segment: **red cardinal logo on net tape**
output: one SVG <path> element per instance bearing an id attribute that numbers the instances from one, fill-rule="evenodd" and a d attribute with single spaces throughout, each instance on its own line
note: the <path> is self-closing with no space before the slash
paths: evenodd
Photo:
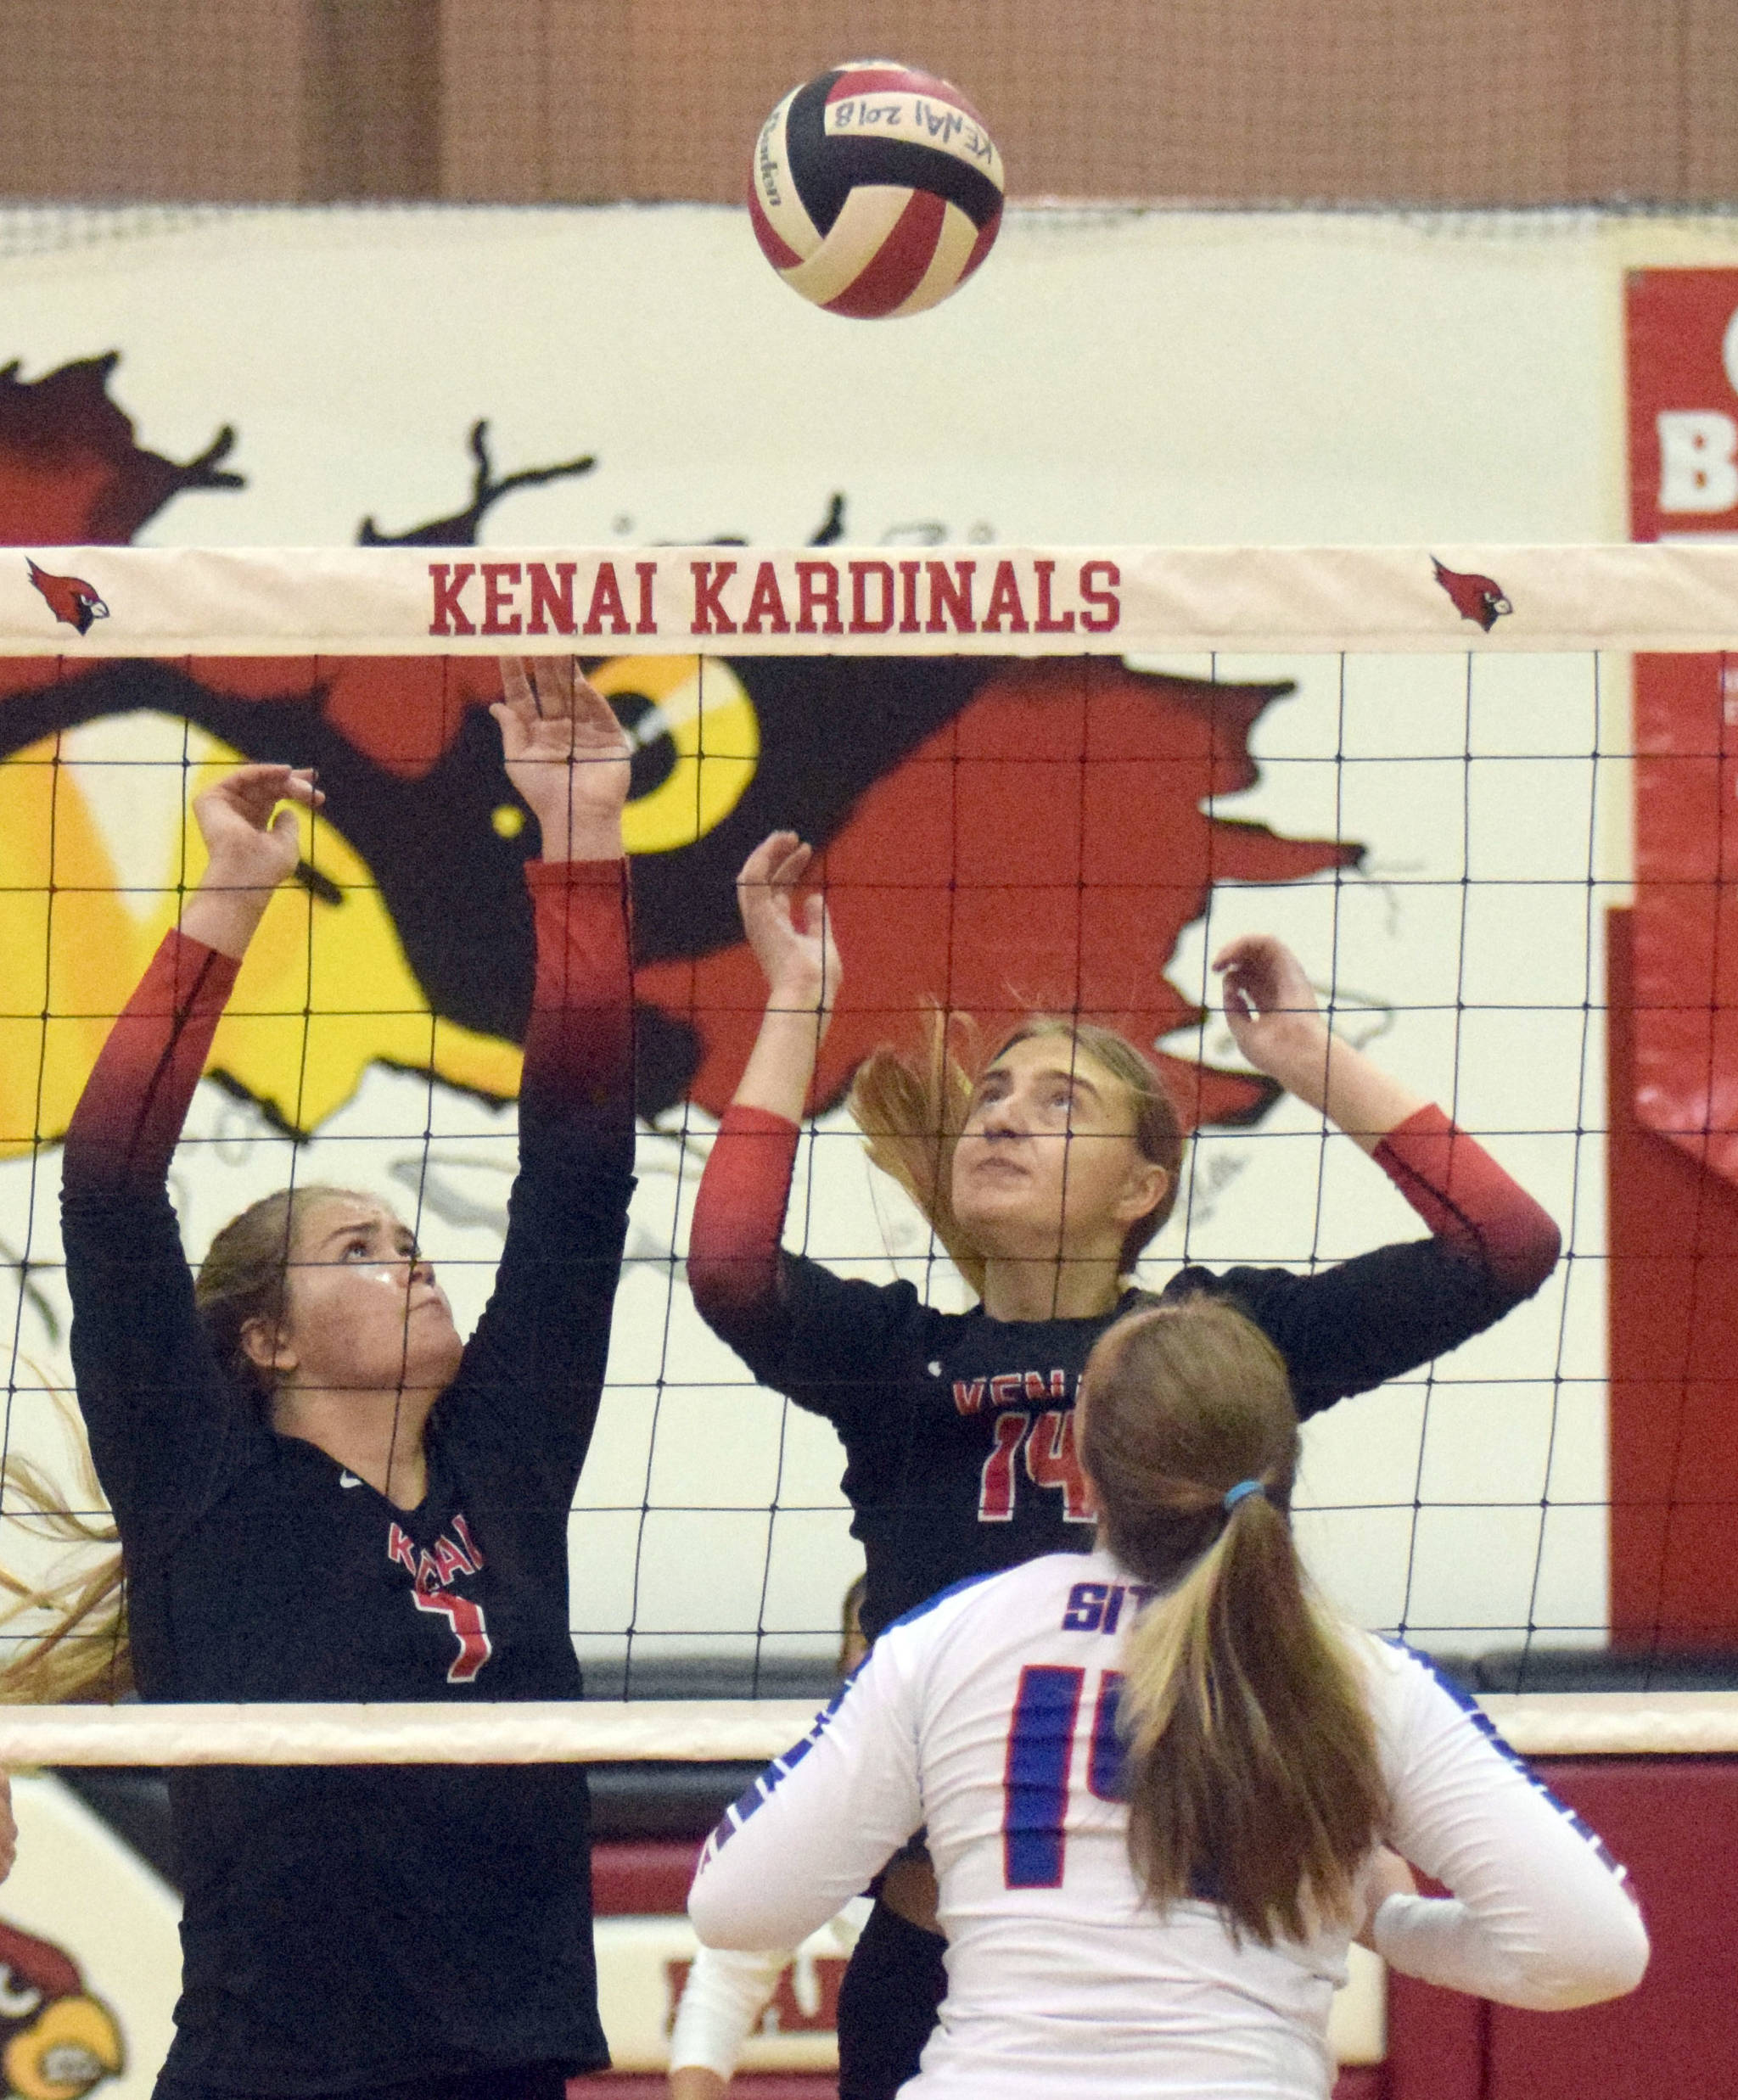
<path id="1" fill-rule="evenodd" d="M 109 608 L 94 586 L 82 578 L 51 573 L 42 568 L 33 559 L 27 557 L 30 580 L 46 601 L 58 622 L 74 627 L 80 635 L 87 634 L 95 620 L 109 617 Z"/>
<path id="2" fill-rule="evenodd" d="M 1514 608 L 1501 585 L 1492 577 L 1478 574 L 1453 571 L 1432 556 L 1435 577 L 1463 619 L 1477 623 L 1485 633 L 1490 631 L 1499 618 L 1512 613 Z"/>

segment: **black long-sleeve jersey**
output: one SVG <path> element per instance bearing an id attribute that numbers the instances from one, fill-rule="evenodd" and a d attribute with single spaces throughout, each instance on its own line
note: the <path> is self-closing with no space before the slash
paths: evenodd
<path id="1" fill-rule="evenodd" d="M 1287 1361 L 1300 1418 L 1415 1369 L 1484 1330 L 1539 1287 L 1557 1257 L 1556 1227 L 1474 1141 L 1434 1108 L 1421 1111 L 1385 1140 L 1376 1157 L 1432 1229 L 1431 1238 L 1382 1247 L 1309 1274 L 1280 1268 L 1183 1268 L 1157 1298 L 1130 1290 L 1110 1312 L 1090 1319 L 998 1322 L 982 1309 L 951 1315 L 923 1304 L 911 1285 L 849 1280 L 779 1246 L 797 1127 L 760 1110 L 732 1108 L 709 1158 L 692 1231 L 687 1272 L 702 1313 L 762 1382 L 834 1424 L 846 1452 L 843 1486 L 867 1564 L 862 1624 L 870 1636 L 948 1584 L 1058 1551 L 1090 1549 L 1095 1519 L 1074 1449 L 1073 1412 L 1079 1380 L 1093 1345 L 1114 1319 L 1136 1305 L 1207 1291 L 1230 1300 L 1264 1330 Z"/>
<path id="2" fill-rule="evenodd" d="M 520 1102 L 520 1162 L 495 1291 L 426 1427 L 427 1497 L 401 1509 L 309 1442 L 279 1434 L 216 1360 L 199 1318 L 164 1176 L 237 966 L 199 944 L 171 934 L 107 1044 L 68 1134 L 63 1206 L 78 1397 L 124 1545 L 135 1672 L 149 1700 L 500 1700 L 578 1698 L 582 1688 L 569 1629 L 567 1515 L 597 1414 L 631 1180 L 631 1022 L 625 871 L 620 863 L 531 865 L 539 965 Z M 578 1767 L 186 1768 L 169 1780 L 184 1883 L 183 1985 L 166 2075 L 191 2085 L 289 2096 L 538 2063 L 586 2071 L 608 2061 L 596 2008 L 586 1778 Z"/>

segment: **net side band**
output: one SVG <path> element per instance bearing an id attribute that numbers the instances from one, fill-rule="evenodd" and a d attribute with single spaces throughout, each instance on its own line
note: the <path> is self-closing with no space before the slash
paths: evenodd
<path id="1" fill-rule="evenodd" d="M 504 1703 L 465 1709 L 445 1704 L 62 1706 L 0 1708 L 0 1767 L 685 1761 L 754 1761 L 777 1756 L 811 1728 L 816 1710 L 805 1700 Z M 1738 1755 L 1738 1693 L 1489 1694 L 1478 1703 L 1511 1746 L 1526 1756 Z"/>

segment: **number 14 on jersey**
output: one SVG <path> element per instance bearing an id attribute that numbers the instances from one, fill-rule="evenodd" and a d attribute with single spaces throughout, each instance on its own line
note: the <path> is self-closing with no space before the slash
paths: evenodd
<path id="1" fill-rule="evenodd" d="M 1049 1409 L 1034 1414 L 1023 1409 L 1008 1409 L 995 1415 L 993 1426 L 994 1447 L 982 1470 L 978 1515 L 981 1522 L 1012 1522 L 1018 1493 L 1016 1461 L 1023 1447 L 1025 1472 L 1034 1487 L 1061 1492 L 1064 1521 L 1087 1525 L 1096 1520 L 1096 1511 L 1075 1449 L 1074 1418 L 1072 1410 Z"/>

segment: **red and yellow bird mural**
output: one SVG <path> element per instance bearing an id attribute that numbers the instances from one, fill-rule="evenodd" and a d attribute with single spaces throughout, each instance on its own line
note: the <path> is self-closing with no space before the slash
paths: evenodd
<path id="1" fill-rule="evenodd" d="M 1357 862 L 1360 848 L 1225 819 L 1214 805 L 1256 783 L 1250 733 L 1288 685 L 1232 685 L 1130 670 L 1114 659 L 874 658 L 614 658 L 590 666 L 636 744 L 627 837 L 636 860 L 641 1109 L 653 1115 L 684 1100 L 720 1111 L 751 1042 L 764 992 L 736 920 L 732 878 L 751 845 L 778 826 L 811 840 L 850 968 L 816 1082 L 817 1104 L 836 1099 L 870 1046 L 911 1034 L 926 1004 L 973 1013 L 987 1025 L 1034 1006 L 1083 1011 L 1153 1044 L 1200 1019 L 1199 1005 L 1163 974 L 1216 880 L 1281 883 Z M 0 660 L 0 1147 L 15 1151 L 61 1132 L 105 1031 L 199 867 L 186 807 L 206 770 L 244 757 L 317 765 L 328 800 L 293 885 L 276 899 L 214 1047 L 213 1065 L 292 1130 L 311 1132 L 349 1098 L 372 1060 L 412 1067 L 494 1096 L 513 1094 L 530 988 L 531 932 L 519 870 L 535 841 L 502 772 L 488 704 L 501 691 L 495 665 L 472 658 L 188 658 L 169 662 Z M 21 548 L 127 540 L 181 490 L 235 485 L 229 428 L 185 466 L 142 450 L 109 389 L 112 353 L 28 382 L 0 370 L 0 540 Z M 1251 1121 L 1272 1098 L 1267 1082 L 1171 1056 L 1167 1072 L 1188 1123 Z M 471 505 L 402 537 L 424 544 L 468 544 L 491 503 L 518 484 L 588 470 L 589 458 L 496 479 L 480 423 Z M 838 537 L 838 499 L 821 536 Z"/>

